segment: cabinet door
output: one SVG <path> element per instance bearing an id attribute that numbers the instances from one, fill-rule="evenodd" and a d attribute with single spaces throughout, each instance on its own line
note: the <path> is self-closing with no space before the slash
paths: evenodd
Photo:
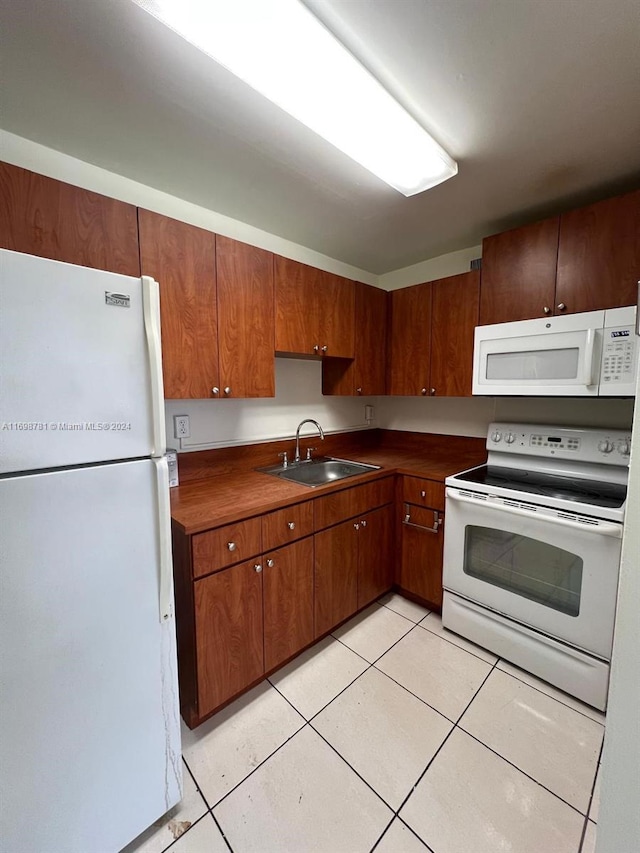
<path id="1" fill-rule="evenodd" d="M 355 287 L 354 282 L 337 275 L 321 271 L 319 288 L 315 292 L 316 311 L 319 321 L 321 355 L 353 359 L 355 352 L 354 342 L 355 332 Z"/>
<path id="2" fill-rule="evenodd" d="M 386 384 L 387 292 L 358 282 L 355 286 L 355 356 L 353 360 L 327 358 L 323 363 L 323 395 L 361 395 L 365 396 L 386 394 Z"/>
<path id="3" fill-rule="evenodd" d="M 215 234 L 143 209 L 139 209 L 140 251 L 142 273 L 153 277 L 159 282 L 160 292 L 161 326 L 165 398 L 211 398 L 213 388 L 219 386 L 215 264 Z"/>
<path id="4" fill-rule="evenodd" d="M 556 313 L 562 313 L 557 306 L 564 304 L 566 313 L 572 313 L 633 305 L 637 298 L 637 282 L 640 277 L 640 190 L 572 211 L 560 217 L 560 233 L 556 290 Z"/>
<path id="5" fill-rule="evenodd" d="M 358 532 L 358 597 L 357 604 L 359 609 L 374 600 L 393 587 L 394 577 L 393 548 L 394 544 L 394 505 L 389 505 L 367 514 L 360 522 L 360 528 Z"/>
<path id="6" fill-rule="evenodd" d="M 432 287 L 427 283 L 394 291 L 390 295 L 390 321 L 388 393 L 392 395 L 427 395 L 430 387 L 431 318 Z"/>
<path id="7" fill-rule="evenodd" d="M 435 518 L 443 519 L 443 514 L 438 511 L 419 507 L 409 507 L 411 525 L 402 523 L 402 552 L 398 583 L 401 588 L 419 597 L 439 610 L 442 605 L 442 573 L 444 534 L 444 522 L 438 526 L 437 532 L 430 532 L 426 528 L 433 526 Z"/>
<path id="8" fill-rule="evenodd" d="M 275 348 L 276 352 L 315 355 L 320 355 L 320 308 L 317 297 L 317 291 L 321 287 L 323 275 L 320 270 L 280 256 L 275 256 L 274 263 L 276 315 L 275 334 Z"/>
<path id="9" fill-rule="evenodd" d="M 483 239 L 480 311 L 480 324 L 485 325 L 540 317 L 553 313 L 558 249 L 559 216 L 548 219 Z"/>
<path id="10" fill-rule="evenodd" d="M 195 582 L 195 618 L 198 694 L 198 713 L 201 718 L 241 691 L 264 673 L 263 647 L 262 573 L 255 570 L 256 561 L 248 561 Z"/>
<path id="11" fill-rule="evenodd" d="M 467 273 L 432 282 L 431 394 L 442 396 L 472 396 L 472 387 L 474 333 L 479 318 L 480 271 L 472 271 Z"/>
<path id="12" fill-rule="evenodd" d="M 313 599 L 314 585 L 313 538 L 309 537 L 269 553 L 263 557 L 264 637 L 265 671 L 269 671 L 295 654 L 314 640 L 314 606 Z"/>
<path id="13" fill-rule="evenodd" d="M 134 206 L 58 181 L 6 163 L 0 163 L 0 247 L 55 260 L 133 276 L 140 276 L 136 211 Z"/>
<path id="14" fill-rule="evenodd" d="M 274 337 L 275 317 L 273 267 L 273 256 L 270 252 L 221 236 L 216 236 L 216 273 L 219 343 L 220 396 L 245 397 L 273 397 L 275 393 Z"/>
<path id="15" fill-rule="evenodd" d="M 357 535 L 356 522 L 350 520 L 314 535 L 315 563 L 315 637 L 320 636 L 351 615 L 357 610 Z"/>

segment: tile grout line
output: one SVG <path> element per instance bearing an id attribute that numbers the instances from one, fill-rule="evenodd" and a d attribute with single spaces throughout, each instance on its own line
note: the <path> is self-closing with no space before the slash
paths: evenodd
<path id="1" fill-rule="evenodd" d="M 590 815 L 597 780 L 600 769 L 600 765 L 604 748 L 604 737 L 603 737 L 599 753 L 597 765 L 588 805 L 587 811 L 583 825 L 581 836 L 578 848 L 578 853 L 581 853 L 586 836 L 587 827 L 590 819 L 589 815 Z M 597 827 L 597 824 L 594 820 L 593 822 Z"/>
<path id="2" fill-rule="evenodd" d="M 204 793 L 196 779 L 194 774 L 184 756 L 183 757 L 183 761 L 197 789 L 205 803 L 207 810 L 203 816 L 210 814 L 221 835 L 229 850 L 233 853 L 233 850 L 222 828 L 217 820 L 209 803 Z"/>

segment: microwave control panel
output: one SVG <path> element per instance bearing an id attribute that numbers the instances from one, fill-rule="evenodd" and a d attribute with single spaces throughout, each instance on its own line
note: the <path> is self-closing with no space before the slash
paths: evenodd
<path id="1" fill-rule="evenodd" d="M 622 386 L 633 386 L 636 371 L 637 357 L 637 340 L 635 336 L 633 327 L 612 329 L 605 329 L 602 358 L 601 377 L 601 393 L 615 394 L 620 393 Z"/>

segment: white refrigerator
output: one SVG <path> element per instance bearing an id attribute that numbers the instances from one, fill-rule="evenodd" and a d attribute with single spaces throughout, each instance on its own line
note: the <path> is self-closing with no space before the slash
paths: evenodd
<path id="1" fill-rule="evenodd" d="M 172 579 L 168 480 L 166 459 L 157 283 L 149 278 L 131 278 L 0 249 L 0 836 L 2 849 L 16 853 L 115 853 L 181 799 L 182 777 Z"/>

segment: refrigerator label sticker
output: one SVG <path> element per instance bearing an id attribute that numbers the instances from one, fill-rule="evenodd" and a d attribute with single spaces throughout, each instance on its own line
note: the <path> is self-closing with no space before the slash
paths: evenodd
<path id="1" fill-rule="evenodd" d="M 126 308 L 130 308 L 130 296 L 123 294 L 113 292 L 105 291 L 105 303 L 108 305 Z"/>

